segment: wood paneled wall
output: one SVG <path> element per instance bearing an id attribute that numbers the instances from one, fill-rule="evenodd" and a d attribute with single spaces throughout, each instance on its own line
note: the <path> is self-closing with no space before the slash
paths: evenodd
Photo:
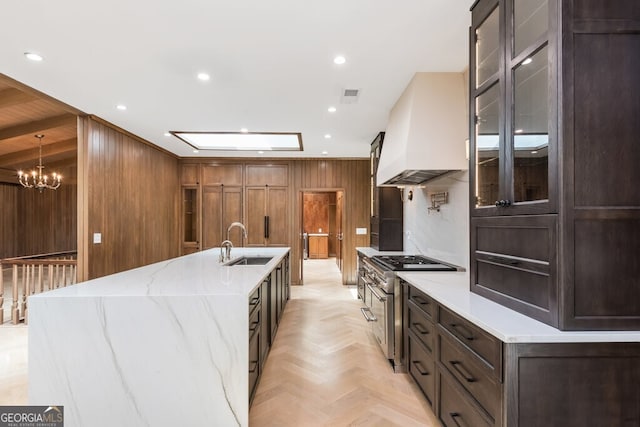
<path id="1" fill-rule="evenodd" d="M 2 243 L 0 249 L 0 258 L 76 250 L 77 240 L 77 207 L 76 198 L 77 192 L 75 159 L 65 167 L 56 169 L 64 176 L 63 184 L 56 191 L 46 190 L 41 193 L 36 190 L 24 188 L 18 185 L 0 184 L 0 208 L 2 217 L 0 221 L 0 236 Z"/>
<path id="2" fill-rule="evenodd" d="M 307 191 L 336 190 L 344 190 L 343 223 L 343 247 L 344 259 L 342 275 L 344 284 L 356 284 L 356 253 L 355 248 L 361 246 L 369 246 L 369 234 L 361 235 L 356 235 L 356 228 L 366 228 L 368 232 L 369 222 L 369 177 L 370 171 L 369 159 L 351 159 L 347 160 L 335 159 L 314 159 L 310 160 L 292 160 L 293 172 L 293 182 L 296 201 L 293 205 L 294 209 L 293 239 L 298 241 L 292 243 L 292 260 L 291 267 L 293 283 L 299 283 L 301 267 L 297 261 L 301 259 L 301 248 L 299 232 L 301 228 L 301 220 L 302 192 Z"/>
<path id="3" fill-rule="evenodd" d="M 356 227 L 368 229 L 370 220 L 369 215 L 369 159 L 267 159 L 217 159 L 183 159 L 180 164 L 208 164 L 215 160 L 216 164 L 237 163 L 256 165 L 265 164 L 273 164 L 275 160 L 289 165 L 288 179 L 289 199 L 287 218 L 291 218 L 289 231 L 291 252 L 291 275 L 293 284 L 301 284 L 302 238 L 302 224 L 303 192 L 344 191 L 343 209 L 344 225 L 343 231 L 344 235 L 343 246 L 344 259 L 342 275 L 344 284 L 356 284 L 356 257 L 355 246 L 369 246 L 369 234 L 355 235 Z M 176 243 L 181 239 L 177 236 Z"/>
<path id="4" fill-rule="evenodd" d="M 177 158 L 120 129 L 91 117 L 79 118 L 79 133 L 82 139 L 78 152 L 79 184 L 78 204 L 80 208 L 79 277 L 83 280 L 99 277 L 179 256 L 178 210 L 180 189 Z M 101 233 L 102 243 L 93 244 L 93 233 Z"/>
<path id="5" fill-rule="evenodd" d="M 0 183 L 0 259 L 16 256 L 18 255 L 17 240 L 18 233 L 17 232 L 18 225 L 17 203 L 18 187 L 15 185 L 4 184 Z"/>

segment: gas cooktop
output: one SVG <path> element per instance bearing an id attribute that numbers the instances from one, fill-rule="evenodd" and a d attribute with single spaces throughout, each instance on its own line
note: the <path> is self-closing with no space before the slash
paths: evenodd
<path id="1" fill-rule="evenodd" d="M 385 270 L 402 271 L 457 271 L 455 267 L 448 265 L 436 260 L 420 255 L 398 255 L 396 256 L 373 256 L 371 259 L 378 265 Z"/>

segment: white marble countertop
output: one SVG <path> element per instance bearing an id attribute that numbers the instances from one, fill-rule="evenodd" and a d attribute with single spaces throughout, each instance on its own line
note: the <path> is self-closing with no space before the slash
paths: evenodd
<path id="1" fill-rule="evenodd" d="M 506 343 L 573 343 L 596 342 L 640 342 L 640 331 L 561 331 L 512 310 L 469 291 L 470 278 L 468 272 L 399 272 L 398 276 L 435 299 L 441 304 Z"/>
<path id="2" fill-rule="evenodd" d="M 265 256 L 274 257 L 265 265 L 224 266 L 219 261 L 219 247 L 29 297 L 29 403 L 33 405 L 59 404 L 65 406 L 65 427 L 93 426 L 97 427 L 126 426 L 204 425 L 249 426 L 249 296 L 288 253 L 290 248 L 232 248 L 232 260 L 242 256 Z"/>
<path id="3" fill-rule="evenodd" d="M 239 247 L 231 249 L 231 260 L 222 264 L 219 261 L 220 248 L 215 248 L 145 266 L 36 295 L 28 298 L 128 296 L 148 296 L 249 295 L 289 251 L 289 248 L 245 248 Z M 265 265 L 229 266 L 223 265 L 243 256 L 257 256 L 274 257 Z"/>
<path id="4" fill-rule="evenodd" d="M 365 256 L 369 257 L 383 255 L 413 255 L 416 253 L 409 253 L 402 251 L 379 251 L 373 248 L 369 247 L 356 247 L 356 251 L 360 253 Z"/>

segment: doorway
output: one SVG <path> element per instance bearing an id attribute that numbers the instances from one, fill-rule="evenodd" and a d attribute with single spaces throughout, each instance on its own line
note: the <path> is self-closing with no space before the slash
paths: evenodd
<path id="1" fill-rule="evenodd" d="M 300 246 L 300 271 L 301 283 L 304 284 L 304 264 L 312 262 L 335 260 L 336 271 L 342 272 L 343 264 L 343 209 L 344 191 L 340 189 L 315 189 L 313 190 L 303 190 L 300 198 L 301 202 L 300 211 L 301 215 Z"/>

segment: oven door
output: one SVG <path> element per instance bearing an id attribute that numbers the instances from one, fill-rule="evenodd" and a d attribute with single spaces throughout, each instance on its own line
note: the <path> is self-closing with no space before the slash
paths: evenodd
<path id="1" fill-rule="evenodd" d="M 390 327 L 393 321 L 393 295 L 384 293 L 379 287 L 371 284 L 367 284 L 366 289 L 366 293 L 367 307 L 362 310 L 366 318 L 365 310 L 369 310 L 369 316 L 367 319 L 371 324 L 372 332 L 379 344 L 383 352 L 388 359 L 393 358 L 394 354 L 393 349 L 394 342 L 393 335 L 393 331 Z"/>

